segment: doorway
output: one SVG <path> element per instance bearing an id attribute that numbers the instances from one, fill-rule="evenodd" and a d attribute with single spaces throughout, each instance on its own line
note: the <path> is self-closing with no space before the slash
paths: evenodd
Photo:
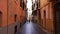
<path id="1" fill-rule="evenodd" d="M 16 34 L 17 30 L 17 25 L 13 28 L 15 28 L 14 34 Z"/>
<path id="2" fill-rule="evenodd" d="M 2 18 L 2 12 L 0 12 L 0 26 L 1 28 Z"/>
<path id="3" fill-rule="evenodd" d="M 54 13 L 53 11 L 54 17 L 53 16 L 54 19 L 54 24 L 55 34 L 60 34 L 60 2 L 59 2 L 55 4 L 54 7 Z"/>
<path id="4" fill-rule="evenodd" d="M 44 28 L 46 27 L 46 11 L 44 9 L 44 23 L 43 23 L 45 27 Z"/>

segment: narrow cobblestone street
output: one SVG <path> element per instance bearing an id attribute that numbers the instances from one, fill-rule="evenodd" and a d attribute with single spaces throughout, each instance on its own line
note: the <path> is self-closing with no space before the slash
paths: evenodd
<path id="1" fill-rule="evenodd" d="M 21 28 L 18 32 L 18 34 L 46 34 L 46 32 L 45 32 L 36 24 L 32 22 L 26 22 Z"/>

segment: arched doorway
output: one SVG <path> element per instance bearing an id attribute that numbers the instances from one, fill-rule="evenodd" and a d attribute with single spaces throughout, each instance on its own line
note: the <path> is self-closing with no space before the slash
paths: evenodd
<path id="1" fill-rule="evenodd" d="M 2 18 L 2 12 L 0 12 L 0 26 L 1 28 Z"/>
<path id="2" fill-rule="evenodd" d="M 53 16 L 54 19 L 54 24 L 55 30 L 55 34 L 60 34 L 60 1 L 58 4 L 57 2 L 54 6 L 54 13 L 53 11 L 54 17 Z"/>

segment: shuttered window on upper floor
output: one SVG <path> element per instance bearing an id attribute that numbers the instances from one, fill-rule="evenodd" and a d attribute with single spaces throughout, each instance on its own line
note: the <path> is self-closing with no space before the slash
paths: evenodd
<path id="1" fill-rule="evenodd" d="M 26 3 L 25 5 L 24 0 L 20 0 L 20 7 L 24 10 L 25 7 L 26 9 Z"/>

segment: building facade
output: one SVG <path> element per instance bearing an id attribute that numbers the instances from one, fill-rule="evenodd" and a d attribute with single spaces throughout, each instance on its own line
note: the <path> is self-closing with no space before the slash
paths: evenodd
<path id="1" fill-rule="evenodd" d="M 60 34 L 59 31 L 60 33 L 60 28 L 59 30 L 60 26 L 59 28 L 60 24 L 60 20 L 59 22 L 60 18 L 59 17 L 60 13 L 59 15 L 60 11 L 59 13 L 60 9 L 60 0 L 40 0 L 40 8 L 41 18 L 41 22 L 39 22 L 41 27 L 46 30 L 52 34 Z"/>
<path id="2" fill-rule="evenodd" d="M 16 34 L 17 30 L 19 29 L 21 24 L 24 20 L 25 16 L 25 12 L 20 6 L 20 0 L 0 0 L 0 34 Z"/>
<path id="3" fill-rule="evenodd" d="M 44 31 L 50 32 L 51 34 L 60 34 L 59 32 L 60 32 L 60 27 L 59 26 L 60 26 L 60 21 L 59 22 L 60 18 L 59 17 L 60 17 L 60 12 L 59 12 L 60 11 L 60 0 L 39 0 L 36 2 L 35 3 L 33 2 L 34 3 L 32 9 L 33 11 L 34 20 L 38 21 L 36 23 L 40 25 L 40 27 L 42 27 L 44 29 Z M 35 8 L 37 8 L 36 10 Z M 36 7 L 36 6 L 38 6 Z M 37 3 L 37 4 L 36 3 Z M 34 9 L 35 9 L 35 10 Z"/>
<path id="4" fill-rule="evenodd" d="M 53 15 L 52 7 L 52 3 L 48 1 L 50 0 L 41 0 L 43 1 L 40 0 L 40 6 L 41 18 L 41 23 L 40 24 L 42 27 L 50 32 L 51 32 L 55 31 L 52 29 L 54 28 L 53 25 L 53 16 L 52 13 Z"/>

